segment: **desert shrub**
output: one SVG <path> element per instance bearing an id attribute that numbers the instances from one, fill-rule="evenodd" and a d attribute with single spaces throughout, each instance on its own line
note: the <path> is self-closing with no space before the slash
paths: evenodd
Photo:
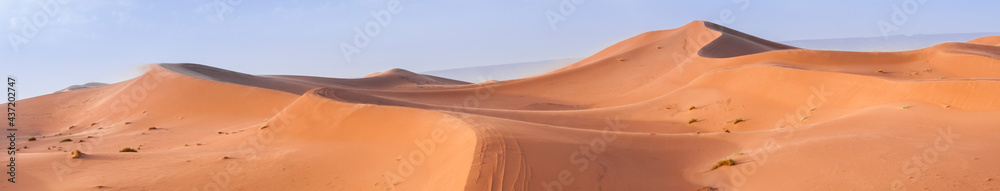
<path id="1" fill-rule="evenodd" d="M 732 166 L 736 164 L 735 159 L 734 161 L 731 157 L 727 157 L 727 158 L 717 161 L 712 167 L 711 170 L 714 170 L 719 168 L 723 166 Z"/>
<path id="2" fill-rule="evenodd" d="M 70 152 L 70 157 L 73 158 L 79 158 L 84 154 L 79 150 L 74 150 Z"/>

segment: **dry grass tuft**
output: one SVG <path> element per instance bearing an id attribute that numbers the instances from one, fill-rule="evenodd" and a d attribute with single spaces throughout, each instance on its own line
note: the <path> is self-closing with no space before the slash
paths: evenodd
<path id="1" fill-rule="evenodd" d="M 137 152 L 139 151 L 135 149 L 130 147 L 124 147 L 120 149 L 119 152 Z"/>
<path id="2" fill-rule="evenodd" d="M 70 153 L 70 158 L 79 158 L 84 154 L 79 150 L 72 150 Z"/>
<path id="3" fill-rule="evenodd" d="M 720 189 L 713 187 L 709 186 L 705 186 L 705 187 L 700 188 L 696 191 L 717 191 Z"/>
<path id="4" fill-rule="evenodd" d="M 691 124 L 695 122 L 698 122 L 698 119 L 697 118 L 693 118 L 689 120 L 688 123 L 689 124 Z"/>
<path id="5" fill-rule="evenodd" d="M 724 166 L 732 166 L 736 165 L 736 162 L 730 157 L 725 158 L 727 159 L 720 160 L 715 163 L 710 170 L 714 170 Z"/>
<path id="6" fill-rule="evenodd" d="M 741 118 L 736 118 L 733 122 L 734 125 L 739 123 L 742 122 L 746 121 Z"/>
<path id="7" fill-rule="evenodd" d="M 60 141 L 61 142 L 72 142 L 72 139 L 67 138 Z"/>
<path id="8" fill-rule="evenodd" d="M 31 137 L 27 140 L 30 141 L 36 141 L 37 140 L 36 137 Z"/>

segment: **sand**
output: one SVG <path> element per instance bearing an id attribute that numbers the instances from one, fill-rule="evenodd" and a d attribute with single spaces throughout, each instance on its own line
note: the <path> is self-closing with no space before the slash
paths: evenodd
<path id="1" fill-rule="evenodd" d="M 977 190 L 1000 189 L 1000 140 L 1000 37 L 985 37 L 965 43 L 946 43 L 912 51 L 894 52 L 850 52 L 810 50 L 779 44 L 707 22 L 696 21 L 676 29 L 647 32 L 621 42 L 570 66 L 535 77 L 475 84 L 396 69 L 357 79 L 345 79 L 284 75 L 251 75 L 198 64 L 157 64 L 141 77 L 113 84 L 50 94 L 18 101 L 19 144 L 18 184 L 0 184 L 2 190 L 702 190 Z M 712 169 L 714 163 L 729 158 L 736 163 Z M 82 150 L 80 158 L 69 158 L 72 150 Z M 138 152 L 117 152 L 124 147 L 138 148 Z"/>

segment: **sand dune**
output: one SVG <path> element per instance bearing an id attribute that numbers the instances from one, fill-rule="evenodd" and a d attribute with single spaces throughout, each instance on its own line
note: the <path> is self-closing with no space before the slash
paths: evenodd
<path id="1" fill-rule="evenodd" d="M 1000 149 L 1000 97 L 1000 38 L 986 37 L 963 43 L 946 43 L 922 49 L 898 52 L 849 52 L 808 50 L 771 42 L 712 23 L 696 21 L 676 29 L 647 32 L 621 42 L 568 67 L 533 77 L 476 84 L 394 69 L 357 79 L 278 75 L 252 75 L 196 64 L 158 64 L 140 77 L 114 84 L 46 95 L 19 101 L 22 127 L 20 144 L 19 184 L 4 184 L 4 190 L 555 190 L 981 190 L 999 187 Z M 728 157 L 736 163 L 712 169 L 714 164 Z M 69 158 L 69 151 L 78 149 L 87 154 L 80 158 Z M 117 152 L 121 147 L 136 147 L 138 152 Z"/>
<path id="2" fill-rule="evenodd" d="M 79 85 L 73 85 L 68 87 L 61 90 L 56 91 L 55 93 L 72 91 L 82 89 L 107 85 L 108 84 L 97 82 L 92 82 L 88 83 Z"/>

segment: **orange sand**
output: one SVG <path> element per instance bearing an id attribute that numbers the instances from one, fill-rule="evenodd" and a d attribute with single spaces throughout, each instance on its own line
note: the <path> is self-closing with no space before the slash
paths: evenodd
<path id="1" fill-rule="evenodd" d="M 619 43 L 573 65 L 543 75 L 521 79 L 474 84 L 395 69 L 354 80 L 301 76 L 254 76 L 196 64 L 158 64 L 140 77 L 114 84 L 40 96 L 19 101 L 19 147 L 18 184 L 0 184 L 2 190 L 534 190 L 848 190 L 982 190 L 1000 187 L 1000 118 L 1000 37 L 986 37 L 965 43 L 946 43 L 918 50 L 899 52 L 848 52 L 808 50 L 774 43 L 707 22 L 696 21 L 676 29 L 648 32 Z M 713 164 L 730 156 L 737 164 L 710 170 Z M 78 149 L 85 153 L 81 158 L 69 159 L 69 151 Z M 121 147 L 138 147 L 138 152 L 117 152 Z"/>

